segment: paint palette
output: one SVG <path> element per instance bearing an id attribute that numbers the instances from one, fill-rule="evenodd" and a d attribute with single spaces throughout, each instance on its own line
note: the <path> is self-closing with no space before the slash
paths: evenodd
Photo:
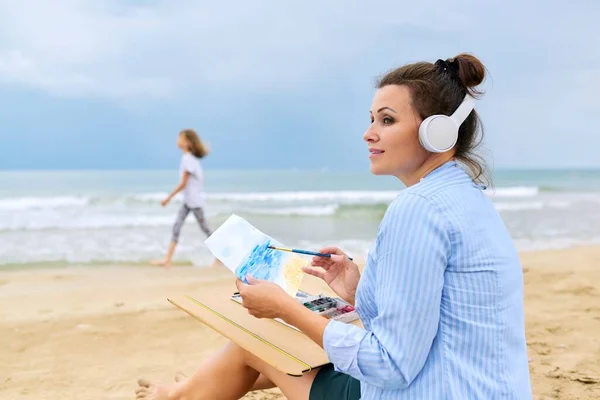
<path id="1" fill-rule="evenodd" d="M 328 319 L 346 323 L 348 323 L 359 319 L 358 314 L 353 306 L 341 299 L 327 296 L 321 294 L 317 295 L 311 295 L 298 289 L 295 299 L 310 310 Z M 239 293 L 234 293 L 231 298 L 233 300 L 241 304 L 242 300 Z M 274 319 L 277 321 L 298 330 L 297 328 L 279 319 Z"/>
<path id="2" fill-rule="evenodd" d="M 342 322 L 350 322 L 359 318 L 354 307 L 341 299 L 322 295 L 317 295 L 303 300 L 302 303 L 308 309 L 326 318 Z"/>

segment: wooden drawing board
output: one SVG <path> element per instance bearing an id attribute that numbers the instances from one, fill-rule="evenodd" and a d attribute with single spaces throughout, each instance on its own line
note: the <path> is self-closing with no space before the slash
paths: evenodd
<path id="1" fill-rule="evenodd" d="M 231 299 L 231 295 L 237 291 L 234 283 L 213 286 L 189 295 L 185 294 L 169 297 L 168 301 L 254 355 L 262 359 L 279 370 L 292 376 L 299 376 L 313 369 L 330 363 L 324 350 L 310 339 L 303 333 L 276 321 L 268 319 L 258 319 L 248 314 L 247 310 Z M 331 295 L 330 290 L 324 288 L 313 281 L 311 286 L 309 278 L 307 285 L 303 285 L 302 289 L 312 294 L 324 293 Z M 359 320 L 351 323 L 362 327 Z"/>

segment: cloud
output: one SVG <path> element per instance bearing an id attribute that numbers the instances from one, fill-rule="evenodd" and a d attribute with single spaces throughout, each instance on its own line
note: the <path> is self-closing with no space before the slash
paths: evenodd
<path id="1" fill-rule="evenodd" d="M 477 106 L 485 122 L 489 147 L 500 165 L 597 165 L 599 140 L 593 134 L 600 110 L 596 100 L 600 87 L 600 48 L 594 41 L 600 34 L 598 1 L 559 2 L 516 1 L 438 0 L 406 3 L 395 0 L 323 0 L 315 2 L 270 0 L 206 2 L 187 0 L 36 0 L 0 0 L 0 82 L 3 129 L 0 135 L 14 137 L 13 145 L 0 146 L 3 163 L 15 156 L 12 165 L 25 165 L 19 152 L 25 136 L 37 144 L 37 134 L 56 144 L 49 153 L 44 145 L 30 155 L 40 165 L 93 165 L 87 154 L 78 164 L 72 161 L 80 152 L 76 137 L 97 137 L 96 165 L 116 165 L 113 146 L 105 143 L 118 139 L 120 145 L 146 149 L 148 166 L 162 157 L 162 150 L 173 142 L 164 132 L 194 125 L 214 135 L 210 140 L 228 152 L 215 152 L 215 162 L 246 167 L 252 154 L 278 154 L 280 166 L 289 164 L 301 146 L 312 146 L 303 161 L 306 165 L 351 165 L 351 155 L 365 152 L 360 137 L 366 124 L 373 77 L 393 66 L 414 61 L 448 57 L 463 51 L 474 52 L 487 66 L 491 74 L 483 100 Z M 231 139 L 245 144 L 237 153 L 227 148 Z M 124 156 L 122 164 L 139 162 Z M 333 156 L 331 147 L 344 148 Z M 233 100 L 235 108 L 222 107 Z M 255 166 L 266 161 L 255 159 Z"/>
<path id="2" fill-rule="evenodd" d="M 58 0 L 50 2 L 39 0 L 20 0 L 0 3 L 0 74 L 0 83 L 27 86 L 60 96 L 122 99 L 168 99 L 197 87 L 219 88 L 240 86 L 247 89 L 275 90 L 297 88 L 357 60 L 380 41 L 391 40 L 387 32 L 396 27 L 405 26 L 437 32 L 457 31 L 466 18 L 454 7 L 441 0 L 431 3 L 439 12 L 431 13 L 429 7 L 413 7 L 393 1 L 377 1 L 370 4 L 357 0 L 341 2 L 324 0 L 312 5 L 303 1 L 250 1 L 200 2 L 188 0 L 174 2 L 169 0 L 123 2 L 115 0 L 100 2 L 93 0 Z"/>

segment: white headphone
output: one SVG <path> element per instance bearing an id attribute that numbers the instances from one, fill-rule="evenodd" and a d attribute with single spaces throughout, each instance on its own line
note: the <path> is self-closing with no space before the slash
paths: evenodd
<path id="1" fill-rule="evenodd" d="M 461 104 L 451 116 L 441 115 L 440 114 L 427 117 L 419 126 L 419 140 L 421 144 L 426 150 L 436 153 L 441 153 L 449 150 L 453 148 L 457 142 L 459 127 L 466 119 L 474 108 L 475 104 L 475 99 L 471 96 L 468 93 Z"/>

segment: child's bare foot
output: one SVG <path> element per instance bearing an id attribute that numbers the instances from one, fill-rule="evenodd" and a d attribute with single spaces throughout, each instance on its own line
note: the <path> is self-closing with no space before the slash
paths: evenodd
<path id="1" fill-rule="evenodd" d="M 138 387 L 135 391 L 136 395 L 136 400 L 168 400 L 168 395 L 171 388 L 166 385 L 156 384 L 152 383 L 145 379 L 138 379 Z"/>
<path id="2" fill-rule="evenodd" d="M 149 263 L 152 265 L 158 266 L 162 266 L 168 269 L 171 267 L 171 261 L 167 259 L 163 259 L 159 260 L 153 260 Z"/>

